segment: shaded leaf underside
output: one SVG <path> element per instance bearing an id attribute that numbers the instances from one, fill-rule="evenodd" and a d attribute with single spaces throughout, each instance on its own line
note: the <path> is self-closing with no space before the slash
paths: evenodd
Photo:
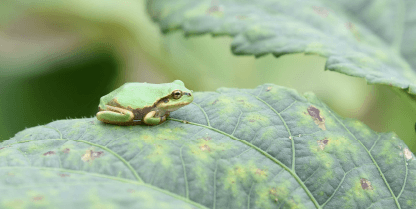
<path id="1" fill-rule="evenodd" d="M 233 54 L 262 56 L 271 53 L 276 56 L 292 53 L 316 54 L 327 58 L 326 69 L 366 79 L 369 84 L 385 84 L 407 90 L 411 94 L 416 94 L 416 35 L 415 14 L 416 3 L 407 0 L 401 1 L 392 0 L 378 1 L 330 1 L 318 0 L 274 1 L 264 0 L 254 1 L 220 0 L 183 0 L 179 1 L 159 0 L 147 0 L 148 13 L 160 26 L 163 32 L 167 32 L 180 28 L 188 35 L 210 33 L 214 35 L 229 35 L 234 37 L 232 44 Z"/>
<path id="2" fill-rule="evenodd" d="M 82 207 L 168 208 L 338 208 L 416 208 L 416 175 L 414 157 L 405 144 L 393 134 L 376 133 L 359 121 L 348 119 L 342 119 L 331 111 L 312 94 L 308 93 L 303 96 L 292 90 L 274 85 L 266 84 L 253 89 L 234 89 L 222 88 L 214 92 L 195 93 L 195 99 L 193 103 L 172 113 L 169 121 L 157 126 L 117 126 L 104 124 L 94 118 L 55 121 L 47 125 L 30 128 L 20 132 L 13 138 L 0 144 L 0 208 L 31 207 L 67 208 Z"/>

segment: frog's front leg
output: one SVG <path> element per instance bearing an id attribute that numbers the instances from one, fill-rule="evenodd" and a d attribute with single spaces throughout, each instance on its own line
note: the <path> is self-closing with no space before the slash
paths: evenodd
<path id="1" fill-rule="evenodd" d="M 134 116 L 133 112 L 129 111 L 129 110 L 111 106 L 107 105 L 105 105 L 105 109 L 101 111 L 98 112 L 96 116 L 98 120 L 99 120 L 106 123 L 115 124 L 122 124 L 124 123 L 133 121 Z"/>
<path id="2" fill-rule="evenodd" d="M 156 111 L 152 111 L 148 113 L 147 113 L 143 119 L 144 123 L 148 124 L 149 125 L 157 125 L 164 122 L 165 120 L 166 122 L 166 117 L 170 114 L 166 114 L 160 117 L 155 117 Z"/>

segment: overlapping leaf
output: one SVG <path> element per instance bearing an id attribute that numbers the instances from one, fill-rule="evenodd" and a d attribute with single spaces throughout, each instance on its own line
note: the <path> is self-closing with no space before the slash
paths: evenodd
<path id="1" fill-rule="evenodd" d="M 381 134 L 375 132 L 356 120 L 342 119 L 310 93 L 302 96 L 292 90 L 267 83 L 254 89 L 220 89 L 216 92 L 195 93 L 195 102 L 172 113 L 169 121 L 157 126 L 117 126 L 104 124 L 94 118 L 56 121 L 46 125 L 30 128 L 20 132 L 13 138 L 0 144 L 0 208 L 36 207 L 49 208 L 88 208 L 92 207 L 157 208 L 336 208 L 416 208 L 416 183 L 415 157 L 403 142 L 393 134 Z"/>
<path id="2" fill-rule="evenodd" d="M 210 33 L 216 35 L 230 35 L 234 37 L 232 45 L 233 53 L 260 56 L 271 53 L 278 57 L 285 54 L 303 52 L 309 54 L 317 54 L 328 58 L 326 65 L 326 69 L 343 73 L 349 75 L 365 78 L 368 83 L 385 84 L 405 89 L 412 94 L 416 94 L 416 41 L 415 15 L 416 4 L 411 0 L 397 1 L 393 0 L 377 1 L 349 1 L 345 0 L 331 1 L 316 0 L 278 1 L 261 0 L 257 1 L 213 0 L 183 0 L 179 1 L 159 0 L 147 0 L 149 13 L 165 33 L 180 28 L 184 30 L 187 35 Z"/>

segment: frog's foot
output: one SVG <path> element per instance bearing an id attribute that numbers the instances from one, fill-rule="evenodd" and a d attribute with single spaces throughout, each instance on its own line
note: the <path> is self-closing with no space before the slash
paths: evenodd
<path id="1" fill-rule="evenodd" d="M 99 111 L 96 115 L 97 119 L 105 123 L 116 124 L 121 124 L 133 121 L 134 116 L 133 112 L 132 112 L 128 110 L 116 107 L 105 105 L 105 109 L 103 111 Z"/>
<path id="2" fill-rule="evenodd" d="M 155 111 L 152 111 L 147 114 L 146 115 L 143 120 L 145 124 L 152 125 L 157 125 L 162 123 L 166 121 L 166 117 L 170 114 L 166 114 L 160 117 L 154 117 L 156 113 Z"/>

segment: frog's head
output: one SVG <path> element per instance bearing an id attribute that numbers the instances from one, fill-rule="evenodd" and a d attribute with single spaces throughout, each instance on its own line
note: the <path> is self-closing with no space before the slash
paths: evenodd
<path id="1" fill-rule="evenodd" d="M 170 84 L 169 93 L 171 94 L 160 99 L 156 106 L 161 109 L 171 112 L 176 110 L 191 103 L 193 100 L 193 96 L 192 91 L 186 88 L 183 82 L 179 80 L 176 80 L 171 83 Z"/>

